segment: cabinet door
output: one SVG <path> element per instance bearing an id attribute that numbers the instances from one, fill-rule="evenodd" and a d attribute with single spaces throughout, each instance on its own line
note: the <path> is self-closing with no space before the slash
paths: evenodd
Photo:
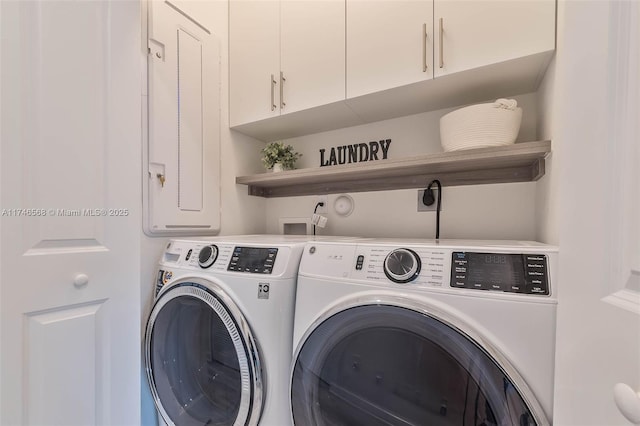
<path id="1" fill-rule="evenodd" d="M 140 422 L 140 264 L 141 80 L 140 4 L 127 1 L 39 1 L 0 2 L 2 82 L 0 206 L 4 209 L 0 219 L 0 265 L 0 350 L 0 425 L 134 425 Z"/>
<path id="2" fill-rule="evenodd" d="M 347 99 L 433 78 L 433 0 L 405 1 L 384 0 L 380 1 L 364 0 L 346 0 L 347 66 Z"/>
<path id="3" fill-rule="evenodd" d="M 551 50 L 555 49 L 555 0 L 512 0 L 508 1 L 460 0 L 435 0 L 434 7 L 435 53 L 434 57 L 435 75 L 440 76 Z"/>
<path id="4" fill-rule="evenodd" d="M 281 69 L 285 79 L 283 89 L 283 103 L 282 114 L 327 104 L 345 99 L 345 0 L 283 0 L 281 4 Z"/>
<path id="5" fill-rule="evenodd" d="M 229 43 L 230 103 L 230 126 L 235 126 L 280 115 L 279 96 L 280 46 L 280 30 L 279 25 L 280 2 L 276 0 L 231 0 L 229 4 L 229 25 L 230 39 Z"/>

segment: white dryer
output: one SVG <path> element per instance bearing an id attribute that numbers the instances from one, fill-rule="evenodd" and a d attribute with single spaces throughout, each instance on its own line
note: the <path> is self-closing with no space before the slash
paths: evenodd
<path id="1" fill-rule="evenodd" d="M 144 345 L 146 371 L 152 394 L 160 417 L 167 425 L 247 425 L 282 426 L 290 423 L 287 393 L 290 367 L 296 276 L 305 239 L 280 236 L 242 236 L 195 240 L 171 240 L 160 261 L 157 278 L 156 299 L 147 322 Z"/>
<path id="2" fill-rule="evenodd" d="M 557 248 L 536 243 L 524 242 L 461 241 L 370 240 L 358 242 L 311 242 L 306 245 L 300 265 L 294 327 L 294 355 L 290 385 L 290 408 L 293 421 L 298 426 L 455 425 L 549 425 L 552 414 L 556 304 L 554 276 L 557 268 Z"/>

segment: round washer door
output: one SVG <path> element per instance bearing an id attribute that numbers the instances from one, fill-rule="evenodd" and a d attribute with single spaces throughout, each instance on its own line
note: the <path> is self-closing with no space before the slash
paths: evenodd
<path id="1" fill-rule="evenodd" d="M 345 308 L 318 321 L 306 335 L 298 349 L 292 374 L 291 389 L 291 408 L 295 425 L 330 425 L 369 426 L 386 425 L 452 425 L 525 425 L 548 424 L 540 407 L 515 371 L 508 374 L 490 353 L 457 327 L 422 311 L 403 306 L 379 303 Z"/>
<path id="2" fill-rule="evenodd" d="M 260 355 L 248 324 L 238 307 L 224 291 L 212 283 L 193 281 L 175 284 L 159 296 L 148 319 L 145 337 L 145 358 L 147 374 L 153 397 L 159 413 L 168 425 L 187 426 L 191 425 L 234 426 L 258 423 L 263 403 L 263 382 Z"/>

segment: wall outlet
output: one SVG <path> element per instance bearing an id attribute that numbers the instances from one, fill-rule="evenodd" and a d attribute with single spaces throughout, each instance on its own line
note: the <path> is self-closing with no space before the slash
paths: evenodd
<path id="1" fill-rule="evenodd" d="M 320 195 L 315 197 L 314 204 L 312 208 L 315 208 L 316 204 L 321 202 L 325 204 L 322 206 L 318 206 L 316 211 L 315 212 L 315 213 L 320 214 L 328 214 L 328 195 Z"/>
<path id="2" fill-rule="evenodd" d="M 436 201 L 430 206 L 424 205 L 423 200 L 423 195 L 425 191 L 424 189 L 417 191 L 417 212 L 432 211 L 436 211 L 437 205 L 438 188 L 433 188 L 434 197 Z M 440 211 L 443 212 L 442 204 L 443 204 L 441 199 L 441 206 Z"/>

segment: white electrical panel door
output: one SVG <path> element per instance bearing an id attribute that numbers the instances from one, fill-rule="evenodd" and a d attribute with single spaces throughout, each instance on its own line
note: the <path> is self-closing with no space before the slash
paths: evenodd
<path id="1" fill-rule="evenodd" d="M 434 0 L 434 31 L 435 35 L 434 56 L 435 77 L 440 76 L 544 52 L 555 49 L 555 0 L 522 0 L 514 1 L 492 0 Z"/>
<path id="2" fill-rule="evenodd" d="M 194 17 L 168 2 L 150 2 L 149 24 L 148 87 L 148 178 L 146 184 L 145 232 L 150 235 L 191 234 L 216 234 L 220 227 L 220 42 L 211 29 L 204 26 Z"/>
<path id="3" fill-rule="evenodd" d="M 378 1 L 362 0 L 347 0 L 346 5 L 347 21 L 346 30 L 347 58 L 346 62 L 347 98 L 352 98 L 433 78 L 433 0 L 382 0 Z"/>
<path id="4" fill-rule="evenodd" d="M 2 113 L 0 216 L 0 349 L 0 425 L 130 425 L 140 423 L 140 264 L 141 70 L 140 5 L 135 2 L 109 1 L 41 1 L 0 1 Z"/>

